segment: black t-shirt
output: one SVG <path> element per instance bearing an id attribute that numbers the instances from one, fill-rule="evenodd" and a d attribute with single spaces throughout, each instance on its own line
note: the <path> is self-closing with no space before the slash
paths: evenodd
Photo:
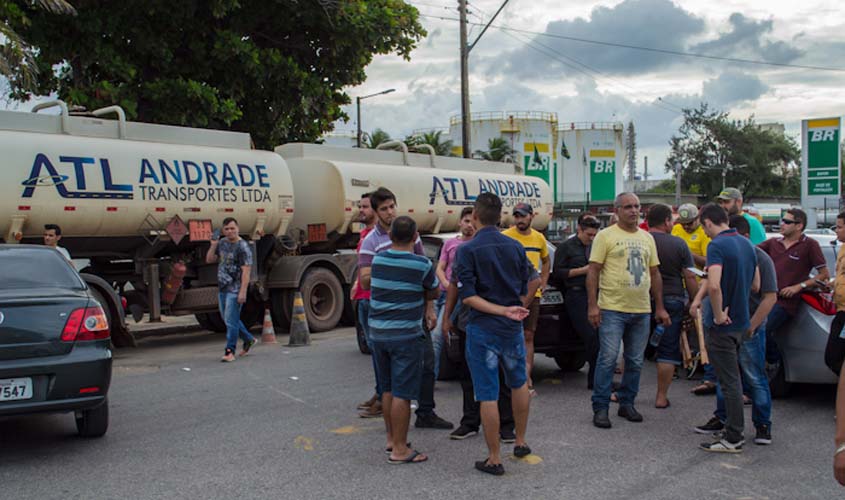
<path id="1" fill-rule="evenodd" d="M 686 294 L 683 281 L 683 269 L 693 266 L 692 256 L 688 246 L 684 240 L 680 238 L 666 233 L 650 232 L 654 238 L 660 263 L 659 270 L 662 280 L 664 296 L 682 296 Z"/>

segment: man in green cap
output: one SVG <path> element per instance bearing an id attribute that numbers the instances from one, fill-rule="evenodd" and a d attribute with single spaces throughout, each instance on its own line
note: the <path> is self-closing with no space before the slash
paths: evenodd
<path id="1" fill-rule="evenodd" d="M 755 246 L 766 240 L 765 230 L 760 220 L 742 211 L 743 197 L 741 191 L 736 188 L 728 187 L 721 191 L 717 197 L 719 205 L 728 212 L 729 216 L 738 214 L 743 216 L 748 221 L 750 228 L 750 240 Z"/>

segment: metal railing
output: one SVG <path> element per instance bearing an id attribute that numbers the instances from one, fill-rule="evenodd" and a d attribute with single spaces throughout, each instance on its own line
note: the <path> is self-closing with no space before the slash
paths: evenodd
<path id="1" fill-rule="evenodd" d="M 470 121 L 496 120 L 503 121 L 513 119 L 526 119 L 551 122 L 552 123 L 558 123 L 558 116 L 556 112 L 536 111 L 486 111 L 482 112 L 474 112 L 470 114 Z M 450 118 L 450 126 L 460 125 L 462 121 L 461 115 L 455 115 Z"/>
<path id="2" fill-rule="evenodd" d="M 597 122 L 582 121 L 580 122 L 564 122 L 558 129 L 559 131 L 574 130 L 624 130 L 624 125 L 620 122 L 603 122 L 595 121 Z"/>

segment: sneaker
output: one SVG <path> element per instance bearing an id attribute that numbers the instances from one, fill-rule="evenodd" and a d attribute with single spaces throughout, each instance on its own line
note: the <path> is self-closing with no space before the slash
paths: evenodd
<path id="1" fill-rule="evenodd" d="M 478 430 L 469 427 L 464 425 L 460 425 L 457 429 L 450 433 L 449 438 L 453 440 L 463 440 L 478 434 Z"/>
<path id="2" fill-rule="evenodd" d="M 593 423 L 595 427 L 608 429 L 612 427 L 612 425 L 609 419 L 608 413 L 608 409 L 603 409 L 595 411 L 593 419 Z"/>
<path id="3" fill-rule="evenodd" d="M 359 416 L 362 418 L 381 418 L 383 414 L 382 405 L 381 401 L 377 401 L 375 403 L 363 411 L 359 412 Z"/>
<path id="4" fill-rule="evenodd" d="M 251 341 L 245 341 L 243 344 L 242 350 L 239 354 L 239 356 L 246 356 L 249 352 L 252 347 L 257 343 L 257 339 L 253 337 Z"/>
<path id="5" fill-rule="evenodd" d="M 706 424 L 695 427 L 694 430 L 696 433 L 703 434 L 710 434 L 724 430 L 724 424 L 716 417 L 712 417 Z"/>
<path id="6" fill-rule="evenodd" d="M 643 416 L 632 406 L 620 406 L 618 412 L 618 416 L 625 418 L 631 422 L 643 422 Z"/>
<path id="7" fill-rule="evenodd" d="M 455 426 L 450 422 L 446 421 L 434 413 L 430 415 L 418 415 L 415 423 L 415 427 L 420 428 L 447 429 L 451 429 Z"/>
<path id="8" fill-rule="evenodd" d="M 372 406 L 378 399 L 378 395 L 374 394 L 370 399 L 364 402 L 359 404 L 357 407 L 358 410 L 365 410 Z"/>
<path id="9" fill-rule="evenodd" d="M 221 362 L 234 362 L 236 359 L 232 350 L 227 349 L 225 352 L 224 356 L 221 358 Z"/>
<path id="10" fill-rule="evenodd" d="M 722 438 L 710 443 L 701 443 L 700 448 L 706 451 L 721 453 L 741 453 L 744 444 L 744 440 L 733 443 L 724 438 Z"/>
<path id="11" fill-rule="evenodd" d="M 772 443 L 772 439 L 770 430 L 769 426 L 765 425 L 760 426 L 756 427 L 756 435 L 754 439 L 754 443 L 758 445 L 768 445 Z"/>
<path id="12" fill-rule="evenodd" d="M 507 444 L 515 443 L 516 439 L 515 434 L 513 430 L 500 430 L 500 438 L 502 442 Z"/>

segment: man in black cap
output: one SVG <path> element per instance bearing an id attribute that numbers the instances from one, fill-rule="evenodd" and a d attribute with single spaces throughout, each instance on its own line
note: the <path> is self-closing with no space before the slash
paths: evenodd
<path id="1" fill-rule="evenodd" d="M 525 307 L 529 310 L 529 314 L 523 322 L 526 350 L 526 362 L 529 391 L 531 395 L 535 394 L 533 386 L 532 372 L 534 357 L 534 337 L 539 317 L 540 299 L 542 295 L 542 291 L 547 285 L 551 267 L 547 242 L 543 234 L 530 227 L 534 217 L 533 207 L 527 203 L 518 203 L 512 211 L 516 224 L 502 233 L 516 240 L 522 244 L 530 262 L 540 274 L 541 282 L 534 297 L 527 297 Z"/>

